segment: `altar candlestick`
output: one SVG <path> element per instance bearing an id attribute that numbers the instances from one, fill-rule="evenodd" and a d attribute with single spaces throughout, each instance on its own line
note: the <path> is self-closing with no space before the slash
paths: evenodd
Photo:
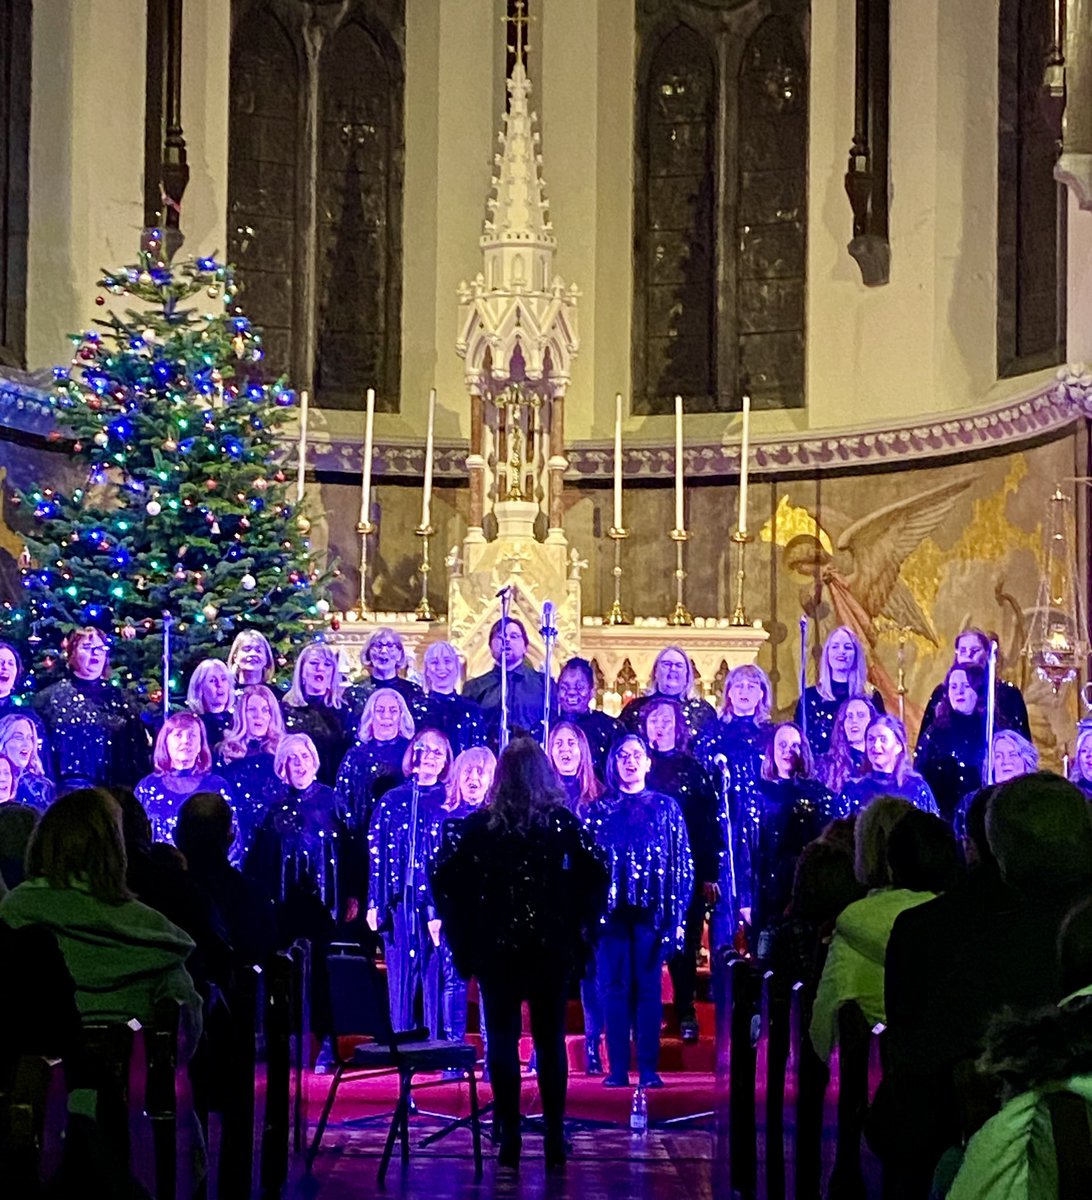
<path id="1" fill-rule="evenodd" d="M 297 503 L 301 503 L 304 499 L 307 456 L 309 397 L 307 390 L 301 390 L 300 395 L 300 417 L 297 472 L 296 499 Z"/>
<path id="2" fill-rule="evenodd" d="M 744 391 L 742 398 L 742 425 L 740 455 L 740 474 L 739 497 L 738 531 L 741 536 L 747 534 L 748 495 L 748 480 L 751 400 L 749 391 Z"/>
<path id="3" fill-rule="evenodd" d="M 623 479 L 622 452 L 622 395 L 619 391 L 616 395 L 616 405 L 614 439 L 614 455 L 613 528 L 622 529 L 623 512 L 622 507 Z"/>
<path id="4" fill-rule="evenodd" d="M 434 441 L 434 427 L 436 396 L 436 389 L 432 388 L 429 394 L 424 469 L 424 489 L 423 494 L 421 520 L 420 524 L 422 529 L 428 528 L 430 524 L 433 475 Z"/>
<path id="5" fill-rule="evenodd" d="M 361 526 L 370 524 L 370 504 L 373 446 L 373 436 L 375 401 L 375 390 L 369 387 L 366 393 L 365 431 L 363 451 L 362 488 L 360 519 Z"/>
<path id="6" fill-rule="evenodd" d="M 683 419 L 683 403 L 681 395 L 676 395 L 675 400 L 675 529 L 681 532 L 685 530 L 684 498 Z"/>

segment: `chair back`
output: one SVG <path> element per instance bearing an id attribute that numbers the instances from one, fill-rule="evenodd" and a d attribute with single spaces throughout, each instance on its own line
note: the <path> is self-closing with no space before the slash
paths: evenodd
<path id="1" fill-rule="evenodd" d="M 343 951 L 326 956 L 329 988 L 332 1034 L 334 1038 L 350 1036 L 369 1036 L 380 1042 L 390 1042 L 393 1038 L 385 987 L 382 978 L 373 961 L 360 952 L 351 953 Z"/>

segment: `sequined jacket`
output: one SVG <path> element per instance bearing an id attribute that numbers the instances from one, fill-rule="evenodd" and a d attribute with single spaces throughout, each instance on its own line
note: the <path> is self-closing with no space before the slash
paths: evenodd
<path id="1" fill-rule="evenodd" d="M 230 804 L 232 799 L 230 786 L 220 775 L 213 773 L 154 772 L 148 775 L 137 784 L 135 791 L 136 798 L 144 808 L 151 824 L 153 841 L 171 841 L 180 808 L 188 798 L 198 792 L 219 792 Z"/>
<path id="2" fill-rule="evenodd" d="M 346 734 L 350 741 L 356 737 L 361 714 L 369 697 L 380 688 L 389 688 L 400 694 L 407 704 L 416 726 L 420 727 L 426 711 L 426 697 L 422 687 L 410 680 L 397 676 L 389 680 L 376 680 L 368 676 L 346 688 L 342 697 L 342 719 Z"/>
<path id="3" fill-rule="evenodd" d="M 962 799 L 982 786 L 986 747 L 985 717 L 981 714 L 966 715 L 953 712 L 930 726 L 919 741 L 915 758 L 915 768 L 929 785 L 941 814 L 946 820 L 953 821 Z"/>
<path id="4" fill-rule="evenodd" d="M 758 785 L 759 801 L 754 839 L 752 897 L 752 924 L 759 931 L 782 916 L 791 899 L 797 859 L 805 846 L 819 835 L 824 825 L 836 814 L 836 801 L 827 788 L 815 779 L 792 778 L 760 781 Z"/>
<path id="5" fill-rule="evenodd" d="M 447 823 L 442 848 L 432 875 L 433 891 L 458 971 L 465 978 L 502 979 L 509 984 L 523 988 L 544 980 L 554 984 L 581 969 L 587 952 L 587 932 L 595 926 L 605 910 L 608 877 L 603 853 L 596 847 L 588 830 L 564 807 L 551 808 L 544 820 L 523 831 L 491 824 L 492 812 L 481 809 L 461 821 Z"/>
<path id="6" fill-rule="evenodd" d="M 848 684 L 831 681 L 831 689 L 834 699 L 824 700 L 816 686 L 807 687 L 802 698 L 798 700 L 792 720 L 805 731 L 810 746 L 816 758 L 828 751 L 838 710 L 845 701 L 850 698 Z M 881 695 L 870 688 L 867 697 L 878 713 L 885 713 L 885 708 Z"/>
<path id="7" fill-rule="evenodd" d="M 54 784 L 44 776 L 28 771 L 24 771 L 18 776 L 14 798 L 16 802 L 26 805 L 40 812 L 44 812 L 53 802 L 56 796 L 56 790 Z"/>
<path id="8" fill-rule="evenodd" d="M 386 741 L 355 742 L 346 753 L 338 770 L 335 789 L 343 801 L 352 820 L 365 836 L 376 804 L 387 791 L 403 782 L 402 762 L 409 742 L 406 738 L 399 737 Z"/>
<path id="9" fill-rule="evenodd" d="M 695 697 L 686 698 L 668 697 L 680 704 L 688 730 L 691 747 L 704 730 L 716 720 L 716 711 L 710 703 L 703 699 Z M 641 716 L 644 709 L 655 700 L 665 698 L 655 691 L 635 698 L 625 705 L 619 717 L 620 724 L 626 732 L 641 732 Z"/>
<path id="10" fill-rule="evenodd" d="M 36 695 L 34 706 L 48 731 L 53 757 L 53 776 L 63 792 L 84 786 L 134 786 L 150 768 L 150 741 L 137 707 L 121 687 L 102 680 L 88 681 L 68 674 Z"/>
<path id="11" fill-rule="evenodd" d="M 715 882 L 718 878 L 721 858 L 725 847 L 724 823 L 720 820 L 720 800 L 717 788 L 706 770 L 690 755 L 680 751 L 652 751 L 652 766 L 647 778 L 648 788 L 675 798 L 682 810 L 694 863 L 696 883 Z"/>
<path id="12" fill-rule="evenodd" d="M 335 709 L 311 698 L 304 706 L 291 706 L 282 700 L 281 705 L 286 732 L 304 734 L 310 737 L 314 743 L 319 756 L 319 781 L 329 786 L 334 786 L 340 765 L 352 739 L 345 736 L 343 709 Z"/>
<path id="13" fill-rule="evenodd" d="M 616 911 L 641 910 L 650 917 L 667 950 L 681 950 L 686 915 L 694 885 L 694 866 L 682 810 L 673 798 L 647 789 L 637 794 L 610 792 L 598 800 L 589 814 L 588 825 L 596 842 L 607 856 L 609 875 L 607 918 Z"/>
<path id="14" fill-rule="evenodd" d="M 997 728 L 1006 728 L 1015 730 L 1028 740 L 1032 740 L 1026 703 L 1020 690 L 1017 686 L 1005 680 L 998 680 L 996 713 L 997 719 Z M 918 735 L 919 744 L 938 716 L 940 705 L 945 696 L 945 685 L 942 681 L 931 694 L 924 713 Z"/>
<path id="15" fill-rule="evenodd" d="M 427 696 L 426 710 L 418 728 L 431 728 L 439 730 L 449 739 L 454 756 L 471 747 L 484 746 L 487 740 L 485 716 L 479 705 L 455 693 L 430 692 Z"/>
<path id="16" fill-rule="evenodd" d="M 912 771 L 900 785 L 893 774 L 873 770 L 860 778 L 847 782 L 838 801 L 838 816 L 851 816 L 878 796 L 895 796 L 904 798 L 920 810 L 939 816 L 939 810 L 928 783 L 919 775 Z"/>
<path id="17" fill-rule="evenodd" d="M 371 866 L 368 904 L 379 911 L 381 924 L 387 920 L 391 912 L 403 903 L 408 888 L 413 890 L 418 912 L 432 920 L 436 912 L 429 883 L 428 868 L 439 849 L 442 827 L 449 814 L 442 807 L 447 796 L 443 783 L 419 788 L 416 826 L 412 825 L 413 784 L 407 782 L 387 792 L 376 806 L 368 831 L 368 847 Z M 413 841 L 413 861 L 411 866 L 411 841 Z"/>
<path id="18" fill-rule="evenodd" d="M 280 799 L 287 787 L 274 773 L 274 755 L 260 749 L 260 743 L 251 742 L 249 751 L 245 756 L 222 763 L 219 772 L 228 784 L 235 813 L 237 833 L 236 846 L 233 850 L 232 861 L 244 858 L 252 843 L 254 835 L 269 808 Z"/>

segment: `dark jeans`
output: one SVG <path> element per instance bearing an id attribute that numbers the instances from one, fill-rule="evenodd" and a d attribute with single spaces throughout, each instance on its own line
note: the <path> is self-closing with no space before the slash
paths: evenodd
<path id="1" fill-rule="evenodd" d="M 559 1139 L 562 1135 L 568 1068 L 565 1044 L 565 1021 L 568 981 L 563 972 L 560 978 L 541 982 L 530 988 L 520 988 L 506 979 L 479 980 L 488 1020 L 487 1058 L 498 1126 L 501 1140 L 518 1137 L 520 1125 L 520 1083 L 519 1041 L 522 1030 L 522 1000 L 528 1001 L 536 1059 L 538 1083 L 547 1138 Z"/>
<path id="2" fill-rule="evenodd" d="M 616 913 L 609 917 L 600 938 L 597 955 L 597 970 L 605 1018 L 610 1074 L 620 1077 L 628 1073 L 630 1056 L 630 1032 L 635 1029 L 638 1071 L 642 1078 L 655 1074 L 659 1052 L 662 1013 L 661 992 L 661 940 L 650 918 L 642 913 L 620 915 Z"/>
<path id="3" fill-rule="evenodd" d="M 580 996 L 583 1010 L 585 1038 L 589 1041 L 598 1042 L 603 1030 L 603 1009 L 599 986 L 595 957 L 590 955 L 583 976 L 580 981 Z"/>
<path id="4" fill-rule="evenodd" d="M 431 1036 L 436 1040 L 442 1036 L 453 1042 L 465 1042 L 468 1003 L 466 982 L 457 974 L 449 945 L 442 933 L 438 947 L 432 947 L 427 959 L 425 986 L 425 1005 Z"/>
<path id="5" fill-rule="evenodd" d="M 436 1019 L 434 997 L 426 986 L 426 979 L 432 957 L 436 952 L 429 936 L 425 916 L 417 916 L 415 937 L 411 939 L 404 909 L 400 904 L 392 913 L 392 930 L 383 934 L 384 958 L 386 965 L 391 1025 L 396 1032 L 415 1028 L 415 1006 L 418 988 L 424 991 L 424 1022 L 431 1028 Z"/>
<path id="6" fill-rule="evenodd" d="M 705 919 L 706 905 L 699 883 L 690 902 L 686 918 L 683 949 L 671 957 L 668 964 L 672 982 L 675 1013 L 680 1021 L 694 1017 L 697 965 L 697 956 L 700 946 Z"/>

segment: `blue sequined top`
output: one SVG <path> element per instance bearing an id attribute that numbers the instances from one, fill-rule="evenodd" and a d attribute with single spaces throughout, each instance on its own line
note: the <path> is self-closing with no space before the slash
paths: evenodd
<path id="1" fill-rule="evenodd" d="M 798 700 L 792 721 L 806 731 L 807 740 L 816 758 L 828 752 L 838 710 L 849 697 L 848 683 L 831 680 L 832 701 L 824 699 L 816 686 L 806 687 L 802 700 Z M 871 702 L 877 713 L 884 713 L 885 709 L 881 695 L 870 689 L 866 698 Z"/>
<path id="2" fill-rule="evenodd" d="M 337 773 L 336 790 L 348 811 L 350 818 L 363 833 L 368 829 L 375 804 L 387 791 L 404 781 L 402 762 L 409 743 L 407 738 L 398 737 L 387 741 L 356 742 L 347 752 Z"/>
<path id="3" fill-rule="evenodd" d="M 455 693 L 430 692 L 427 696 L 426 710 L 417 728 L 432 728 L 440 731 L 448 738 L 455 756 L 468 748 L 486 745 L 487 738 L 485 717 L 480 705 Z"/>
<path id="4" fill-rule="evenodd" d="M 153 841 L 171 841 L 179 810 L 185 801 L 196 792 L 218 792 L 231 804 L 231 792 L 228 783 L 220 776 L 210 771 L 205 773 L 183 772 L 153 773 L 146 776 L 135 787 L 136 799 L 143 805 L 151 824 Z"/>
<path id="5" fill-rule="evenodd" d="M 858 811 L 878 796 L 897 796 L 905 799 L 921 810 L 939 816 L 939 810 L 928 784 L 920 775 L 910 772 L 903 784 L 899 784 L 893 774 L 873 770 L 865 776 L 847 782 L 839 799 L 839 816 L 848 816 Z"/>
<path id="6" fill-rule="evenodd" d="M 375 808 L 368 832 L 368 842 L 371 865 L 368 904 L 379 911 L 381 922 L 403 902 L 406 886 L 412 887 L 419 911 L 429 919 L 435 916 L 428 876 L 429 867 L 439 851 L 444 823 L 449 815 L 442 807 L 446 799 L 446 787 L 440 783 L 419 788 L 414 851 L 412 869 L 410 865 L 411 820 L 414 786 L 407 782 L 386 792 Z"/>
<path id="7" fill-rule="evenodd" d="M 288 788 L 274 773 L 274 755 L 261 750 L 259 742 L 252 741 L 247 755 L 220 764 L 219 773 L 228 784 L 236 820 L 237 838 L 232 860 L 244 858 L 252 843 L 253 837 L 269 808 L 281 798 Z"/>

